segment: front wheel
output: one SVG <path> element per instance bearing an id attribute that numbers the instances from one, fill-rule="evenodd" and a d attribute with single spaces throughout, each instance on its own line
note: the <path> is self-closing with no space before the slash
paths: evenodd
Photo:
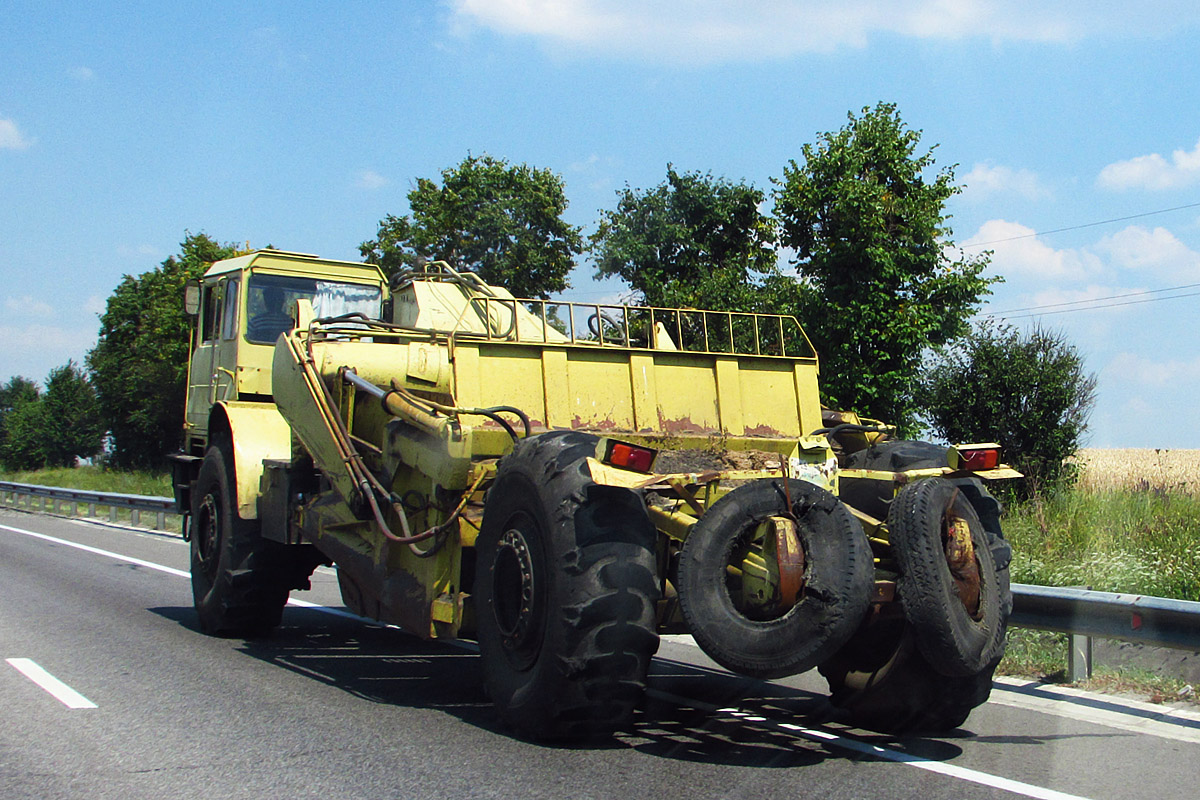
<path id="1" fill-rule="evenodd" d="M 653 548 L 655 535 L 640 496 L 631 490 L 594 484 L 585 462 L 596 450 L 595 436 L 562 431 L 522 440 L 502 461 L 487 498 L 477 549 L 475 596 L 479 644 L 487 688 L 502 720 L 519 734 L 536 740 L 568 739 L 607 734 L 628 725 L 644 691 L 649 662 L 658 645 L 654 615 L 658 592 Z"/>
<path id="2" fill-rule="evenodd" d="M 243 520 L 237 515 L 232 460 L 222 447 L 215 446 L 208 449 L 194 487 L 191 526 L 191 573 L 194 602 L 201 630 L 214 636 L 263 635 L 279 624 L 290 590 L 284 562 L 260 533 L 257 520 Z"/>

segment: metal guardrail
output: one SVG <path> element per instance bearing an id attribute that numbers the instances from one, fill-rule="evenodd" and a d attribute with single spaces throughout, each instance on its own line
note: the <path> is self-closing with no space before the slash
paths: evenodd
<path id="1" fill-rule="evenodd" d="M 1200 602 L 1186 601 L 1139 595 L 1112 593 L 1081 589 L 1014 584 L 1014 610 L 1009 622 L 1017 626 L 1123 640 L 1177 649 L 1200 650 Z"/>
<path id="2" fill-rule="evenodd" d="M 1070 635 L 1067 676 L 1072 682 L 1089 678 L 1092 670 L 1092 637 L 1107 638 L 1177 649 L 1200 651 L 1200 602 L 1177 600 L 1150 596 L 1103 592 L 1077 588 L 1013 584 L 1014 608 L 1009 625 L 1066 633 Z"/>
<path id="3" fill-rule="evenodd" d="M 1012 626 L 1068 633 L 1072 638 L 1068 670 L 1072 680 L 1086 678 L 1091 672 L 1091 637 L 1107 638 L 1171 648 L 1200 651 L 1200 603 L 1140 595 L 1101 592 L 1086 589 L 1013 584 L 1014 608 L 1009 621 Z M 95 518 L 97 507 L 107 507 L 110 521 L 116 521 L 118 509 L 129 510 L 134 525 L 140 524 L 140 513 L 154 513 L 156 530 L 164 528 L 166 515 L 175 513 L 174 498 L 97 492 L 0 481 L 0 505 L 78 516 L 80 506 L 86 506 L 86 516 Z"/>
<path id="4" fill-rule="evenodd" d="M 0 481 L 0 505 L 47 513 L 56 513 L 68 516 L 79 516 L 81 507 L 85 507 L 82 516 L 96 517 L 98 507 L 107 507 L 109 521 L 118 522 L 120 510 L 129 511 L 131 523 L 136 526 L 141 524 L 141 514 L 146 513 L 154 514 L 154 529 L 166 528 L 166 515 L 175 513 L 175 502 L 173 498 L 101 492 Z"/>

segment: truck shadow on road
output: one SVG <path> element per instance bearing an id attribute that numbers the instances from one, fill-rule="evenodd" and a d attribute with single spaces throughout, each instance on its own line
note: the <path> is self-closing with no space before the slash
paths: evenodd
<path id="1" fill-rule="evenodd" d="M 535 743 L 530 746 L 575 749 L 630 749 L 663 758 L 720 765 L 783 768 L 813 765 L 831 759 L 861 758 L 779 726 L 789 722 L 804 728 L 824 726 L 837 716 L 825 696 L 776 683 L 764 682 L 660 656 L 653 661 L 647 699 L 635 716 L 633 728 L 612 738 L 566 745 Z M 236 651 L 374 703 L 403 708 L 437 710 L 500 736 L 513 736 L 499 722 L 485 692 L 480 661 L 472 644 L 423 641 L 401 631 L 311 609 L 288 607 L 281 624 L 270 636 L 258 639 L 230 639 Z M 961 753 L 959 746 L 940 740 L 860 737 L 900 750 L 919 749 L 923 758 L 950 759 Z M 157 608 L 151 610 L 199 633 L 195 612 L 189 608 Z M 721 709 L 736 708 L 741 717 Z"/>

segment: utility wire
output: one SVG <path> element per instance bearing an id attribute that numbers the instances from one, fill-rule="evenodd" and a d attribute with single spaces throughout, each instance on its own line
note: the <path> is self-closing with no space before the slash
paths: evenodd
<path id="1" fill-rule="evenodd" d="M 987 315 L 998 319 L 1012 320 L 1083 311 L 1100 310 L 1123 306 L 1148 303 L 1176 299 L 1200 296 L 1200 291 L 1165 297 L 1160 297 L 1135 300 L 1076 308 L 1066 308 L 1055 310 L 1011 316 L 1004 314 L 989 314 Z"/>
<path id="2" fill-rule="evenodd" d="M 1094 222 L 1020 235 L 978 243 L 974 243 L 960 246 L 960 249 L 978 248 L 1011 241 L 1088 228 L 1182 210 L 1200 207 L 1200 202 L 1165 209 L 1108 219 Z"/>
<path id="3" fill-rule="evenodd" d="M 1200 287 L 1200 282 L 1154 290 L 1145 290 L 1116 295 L 1041 305 L 1011 309 L 1001 312 L 997 312 L 994 316 L 1003 316 L 1020 312 L 1057 308 L 1067 306 L 1072 306 L 1103 303 L 1124 298 L 1178 291 Z M 1150 300 L 1160 300 L 1173 299 L 1170 297 L 1152 298 Z M 1105 308 L 1110 306 L 1102 305 L 1096 307 Z M 1068 309 L 1071 310 L 1090 310 L 1086 309 Z"/>

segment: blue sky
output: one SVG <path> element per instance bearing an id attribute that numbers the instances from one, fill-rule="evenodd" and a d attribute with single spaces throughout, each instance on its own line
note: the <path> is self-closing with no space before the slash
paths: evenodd
<path id="1" fill-rule="evenodd" d="M 376 3 L 53 3 L 7 0 L 0 31 L 0 381 L 18 373 L 38 380 L 71 357 L 80 361 L 94 343 L 104 302 L 123 275 L 143 273 L 177 250 L 186 231 L 352 260 L 386 213 L 404 214 L 412 183 L 482 152 L 558 172 L 567 184 L 570 221 L 590 229 L 621 187 L 647 188 L 664 181 L 667 164 L 767 187 L 818 133 L 842 127 L 848 111 L 888 100 L 955 173 L 965 190 L 950 203 L 956 242 L 974 252 L 994 241 L 992 272 L 1005 277 L 984 311 L 1066 330 L 1100 380 L 1088 443 L 1097 447 L 1200 448 L 1200 335 L 1195 293 L 1200 292 L 1200 9 L 1193 2 L 1026 2 L 1022 0 L 868 0 L 726 3 L 709 0 L 460 0 Z M 590 265 L 580 264 L 567 297 L 598 299 L 621 295 L 620 283 L 593 284 Z M 1089 226 L 1035 237 L 1031 233 Z"/>

